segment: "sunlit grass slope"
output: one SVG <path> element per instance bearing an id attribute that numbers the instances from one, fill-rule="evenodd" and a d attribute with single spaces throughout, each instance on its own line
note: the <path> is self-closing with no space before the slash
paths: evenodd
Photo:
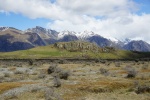
<path id="1" fill-rule="evenodd" d="M 141 54 L 134 52 L 122 50 L 118 50 L 107 52 L 94 52 L 91 50 L 86 50 L 86 52 L 80 51 L 69 51 L 65 49 L 61 49 L 54 46 L 55 45 L 50 45 L 48 46 L 43 46 L 34 48 L 27 50 L 23 50 L 11 52 L 4 52 L 6 53 L 2 52 L 0 54 L 0 58 L 3 59 L 39 59 L 48 58 L 46 59 L 51 58 L 80 58 L 78 59 L 84 58 L 88 59 L 92 58 L 109 59 L 133 59 L 137 58 L 144 57 L 149 55 L 149 53 L 144 55 L 140 53 Z"/>

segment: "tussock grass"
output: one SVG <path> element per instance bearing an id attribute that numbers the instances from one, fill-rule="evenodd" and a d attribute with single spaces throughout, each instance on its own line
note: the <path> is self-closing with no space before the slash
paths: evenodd
<path id="1" fill-rule="evenodd" d="M 7 82 L 5 83 L 0 83 L 0 94 L 1 94 L 6 91 L 14 88 L 21 87 L 22 85 L 29 84 L 35 84 L 35 82 Z"/>
<path id="2" fill-rule="evenodd" d="M 45 93 L 43 89 L 51 88 L 52 87 L 56 93 L 56 94 L 60 94 L 63 100 L 114 100 L 112 99 L 119 100 L 149 100 L 149 90 L 145 89 L 145 87 L 143 88 L 139 88 L 139 90 L 143 92 L 137 95 L 136 91 L 139 86 L 146 86 L 144 85 L 150 86 L 149 80 L 150 81 L 149 67 L 145 69 L 142 68 L 142 64 L 132 64 L 136 62 L 132 61 L 120 61 L 121 65 L 120 67 L 116 67 L 114 63 L 106 60 L 105 63 L 97 62 L 99 63 L 91 62 L 85 62 L 79 61 L 79 63 L 74 62 L 72 63 L 56 63 L 61 68 L 59 69 L 54 69 L 53 74 L 55 72 L 59 73 L 63 71 L 60 69 L 67 70 L 69 70 L 71 73 L 68 79 L 69 80 L 66 80 L 60 79 L 61 83 L 61 87 L 57 88 L 52 85 L 56 83 L 52 81 L 54 78 L 52 73 L 48 75 L 48 70 L 50 65 L 54 64 L 54 62 L 49 62 L 47 63 L 39 62 L 44 64 L 38 65 L 38 62 L 33 62 L 37 65 L 23 65 L 23 68 L 18 68 L 13 66 L 7 67 L 8 71 L 12 73 L 14 72 L 18 69 L 26 69 L 26 67 L 28 71 L 20 75 L 21 74 L 13 74 L 9 77 L 3 77 L 5 78 L 1 81 L 6 83 L 0 83 L 0 94 L 2 95 L 8 92 L 10 92 L 6 90 L 14 91 L 12 90 L 23 88 L 25 84 L 29 84 L 39 85 L 43 87 L 39 88 L 37 88 L 37 87 L 31 91 L 24 91 L 20 94 L 14 95 L 18 98 L 14 98 L 12 99 L 24 100 L 28 100 L 32 98 L 32 100 L 37 100 L 41 99 L 44 100 L 45 98 Z M 127 78 L 124 76 L 128 75 L 128 68 L 132 68 L 139 72 L 135 78 Z M 98 69 L 103 68 L 109 71 L 110 75 L 106 77 L 106 76 L 102 75 Z M 42 80 L 37 77 L 41 74 L 39 73 L 47 75 L 45 76 L 47 77 L 42 77 Z M 2 66 L 1 70 L 2 74 L 6 72 Z M 11 80 L 16 79 L 12 82 L 10 82 L 9 79 Z M 28 80 L 32 80 L 32 82 L 27 82 L 25 81 L 30 81 Z M 48 97 L 50 93 L 48 91 L 47 95 Z M 15 82 L 17 81 L 23 81 L 21 82 Z M 127 67 L 126 68 L 127 65 L 131 65 Z M 30 90 L 31 89 L 30 85 L 29 86 Z M 145 62 L 144 64 L 147 63 L 149 62 Z M 37 74 L 32 74 L 32 73 L 36 73 Z M 114 77 L 111 76 L 116 76 Z M 37 82 L 38 84 L 35 83 Z M 135 83 L 137 82 L 138 84 Z M 41 89 L 40 91 L 38 90 Z"/>
<path id="3" fill-rule="evenodd" d="M 143 69 L 139 72 L 146 72 L 146 73 L 150 72 L 150 69 Z"/>
<path id="4" fill-rule="evenodd" d="M 108 92 L 112 92 L 116 90 L 118 90 L 124 88 L 128 88 L 134 85 L 133 84 L 132 82 L 121 81 L 107 80 L 98 81 L 92 82 L 85 80 L 84 81 L 84 82 L 78 84 L 70 85 L 65 85 L 66 88 L 75 89 L 82 91 L 91 92 L 97 93 Z"/>

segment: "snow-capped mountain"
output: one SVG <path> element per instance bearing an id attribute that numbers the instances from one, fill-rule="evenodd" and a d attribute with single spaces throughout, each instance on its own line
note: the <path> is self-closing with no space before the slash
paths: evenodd
<path id="1" fill-rule="evenodd" d="M 99 35 L 94 33 L 95 32 L 89 31 L 85 30 L 87 31 L 81 32 L 75 33 L 75 34 L 78 38 L 83 40 L 93 36 Z"/>
<path id="2" fill-rule="evenodd" d="M 5 31 L 10 28 L 8 27 L 0 27 L 0 31 Z"/>
<path id="3" fill-rule="evenodd" d="M 12 27 L 0 27 L 0 51 L 9 51 L 22 50 L 32 48 L 37 46 L 41 46 L 46 45 L 53 44 L 57 42 L 66 42 L 79 40 L 94 43 L 101 47 L 114 47 L 120 49 L 130 50 L 137 51 L 150 51 L 150 45 L 147 43 L 143 41 L 135 41 L 128 39 L 121 41 L 115 38 L 109 37 L 103 37 L 100 35 L 91 31 L 76 32 L 72 31 L 66 31 L 58 32 L 54 30 L 48 29 L 46 29 L 42 27 L 37 26 L 34 28 L 30 28 L 24 31 L 22 31 Z"/>
<path id="4" fill-rule="evenodd" d="M 61 39 L 66 36 L 77 36 L 75 35 L 76 33 L 72 31 L 63 31 L 58 34 L 58 39 Z"/>
<path id="5" fill-rule="evenodd" d="M 86 31 L 75 33 L 77 32 L 69 31 L 63 31 L 59 33 L 58 32 L 58 37 L 59 41 L 67 42 L 68 41 L 72 41 L 79 40 L 91 42 L 96 44 L 100 46 L 101 47 L 109 46 L 113 46 L 116 44 L 112 43 L 113 42 L 109 40 L 91 31 Z"/>
<path id="6" fill-rule="evenodd" d="M 121 41 L 116 38 L 110 37 L 108 37 L 106 38 L 115 43 L 119 43 Z"/>

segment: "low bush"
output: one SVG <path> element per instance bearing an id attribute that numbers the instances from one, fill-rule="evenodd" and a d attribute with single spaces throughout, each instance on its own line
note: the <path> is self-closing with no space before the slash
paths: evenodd
<path id="1" fill-rule="evenodd" d="M 150 93 L 150 86 L 139 86 L 136 91 L 137 94 L 145 93 L 147 93 L 145 92 Z"/>
<path id="2" fill-rule="evenodd" d="M 127 70 L 127 78 L 135 78 L 137 74 L 137 72 L 134 68 L 130 68 L 128 69 Z"/>
<path id="3" fill-rule="evenodd" d="M 101 68 L 99 69 L 101 70 L 99 70 L 102 75 L 108 76 L 109 73 L 107 69 Z"/>
<path id="4" fill-rule="evenodd" d="M 55 77 L 57 75 L 60 79 L 64 79 L 67 80 L 70 74 L 70 72 L 68 71 L 66 71 L 58 67 L 56 66 L 58 65 L 51 65 L 48 69 L 48 74 L 52 74 L 52 72 Z"/>
<path id="5" fill-rule="evenodd" d="M 69 71 L 61 71 L 59 74 L 60 79 L 62 79 L 67 80 L 70 74 Z"/>
<path id="6" fill-rule="evenodd" d="M 54 78 L 53 79 L 54 87 L 60 87 L 61 86 L 61 82 L 59 77 L 57 75 L 53 76 Z"/>
<path id="7" fill-rule="evenodd" d="M 10 77 L 10 73 L 6 72 L 4 73 L 4 77 Z"/>
<path id="8" fill-rule="evenodd" d="M 115 62 L 115 66 L 118 67 L 122 66 L 121 65 L 121 63 L 119 62 Z"/>
<path id="9" fill-rule="evenodd" d="M 49 74 L 50 74 L 54 72 L 55 72 L 57 66 L 58 65 L 54 64 L 50 66 L 47 71 L 48 73 Z"/>
<path id="10" fill-rule="evenodd" d="M 32 59 L 28 61 L 28 63 L 31 67 L 32 66 L 34 61 Z"/>

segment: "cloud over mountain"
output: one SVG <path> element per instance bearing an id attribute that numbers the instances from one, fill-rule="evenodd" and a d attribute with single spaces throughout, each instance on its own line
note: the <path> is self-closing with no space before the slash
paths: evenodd
<path id="1" fill-rule="evenodd" d="M 139 14 L 136 12 L 140 9 L 139 4 L 138 4 L 132 0 L 79 0 L 18 0 L 16 3 L 16 0 L 0 0 L 0 13 L 1 13 L 7 12 L 8 13 L 12 12 L 17 14 L 21 14 L 25 16 L 33 19 L 40 18 L 44 18 L 52 20 L 48 24 L 47 22 L 47 27 L 55 30 L 62 31 L 64 30 L 75 31 L 77 32 L 86 30 L 93 31 L 105 37 L 114 37 L 120 39 L 128 38 L 135 39 L 141 39 L 146 41 L 150 43 L 149 39 L 150 37 L 150 14 L 145 14 L 143 11 L 143 14 Z"/>

